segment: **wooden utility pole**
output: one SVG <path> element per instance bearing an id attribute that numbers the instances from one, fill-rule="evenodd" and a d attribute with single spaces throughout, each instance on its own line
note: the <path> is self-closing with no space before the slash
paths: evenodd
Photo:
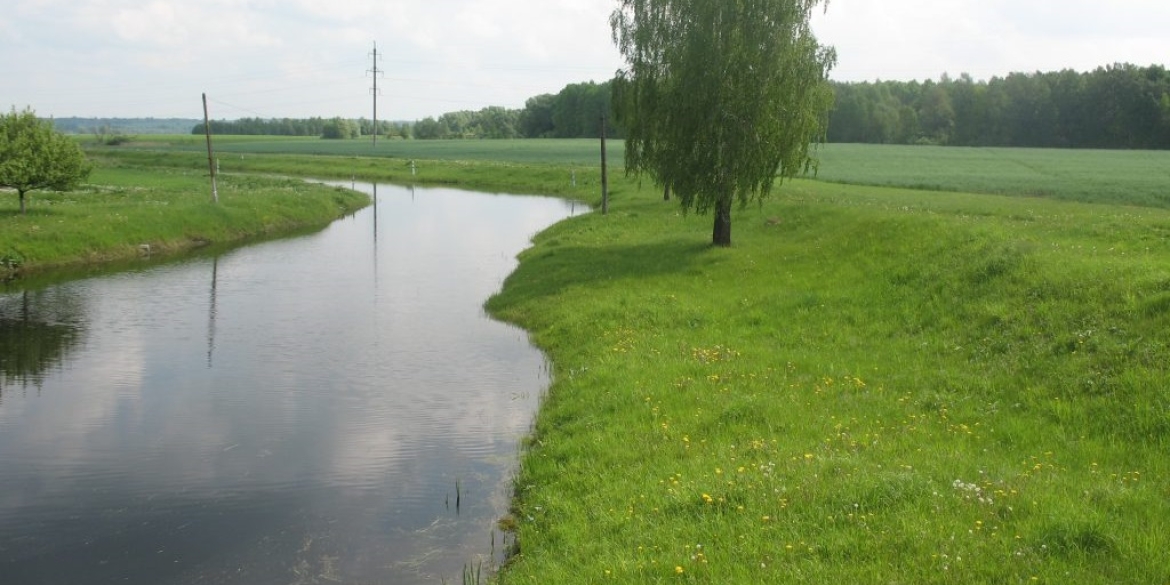
<path id="1" fill-rule="evenodd" d="M 206 141 L 207 147 L 213 202 L 218 203 L 218 196 L 216 178 L 216 170 L 213 156 L 211 136 L 206 93 L 202 93 L 204 116 Z"/>
<path id="2" fill-rule="evenodd" d="M 606 132 L 607 119 L 605 115 L 601 115 L 600 139 L 601 143 L 601 176 L 602 198 L 602 214 L 607 216 L 608 210 L 608 186 L 607 163 Z"/>

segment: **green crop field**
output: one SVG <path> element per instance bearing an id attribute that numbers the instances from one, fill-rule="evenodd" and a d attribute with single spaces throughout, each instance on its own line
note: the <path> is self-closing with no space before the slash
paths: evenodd
<path id="1" fill-rule="evenodd" d="M 1047 197 L 1088 202 L 1107 202 L 1156 207 L 1170 207 L 1170 151 L 1123 151 L 945 147 L 832 144 L 820 149 L 821 163 L 818 179 L 851 184 L 892 186 L 941 191 L 955 191 Z"/>

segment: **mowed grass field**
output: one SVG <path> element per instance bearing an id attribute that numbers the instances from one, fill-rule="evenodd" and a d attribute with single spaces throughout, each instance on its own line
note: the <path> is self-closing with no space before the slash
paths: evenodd
<path id="1" fill-rule="evenodd" d="M 711 217 L 682 213 L 652 185 L 613 174 L 611 212 L 569 219 L 540 234 L 487 308 L 494 316 L 522 325 L 550 358 L 555 376 L 519 461 L 513 510 L 500 524 L 517 532 L 517 553 L 497 578 L 503 583 L 1170 583 L 1170 210 L 1165 209 L 1170 153 L 1004 151 L 828 145 L 822 151 L 821 180 L 787 181 L 767 202 L 735 211 L 732 249 L 710 248 Z M 594 141 L 400 144 L 403 153 L 311 155 L 279 152 L 281 145 L 360 150 L 369 144 L 277 140 L 253 151 L 239 138 L 229 171 L 444 183 L 526 193 L 552 193 L 596 202 Z M 188 153 L 126 148 L 102 155 L 111 163 L 195 173 L 201 162 L 195 144 Z M 1097 190 L 1065 177 L 1076 173 L 1102 182 Z M 542 159 L 541 149 L 556 150 L 568 163 Z M 410 175 L 402 159 L 418 161 L 418 175 Z"/>

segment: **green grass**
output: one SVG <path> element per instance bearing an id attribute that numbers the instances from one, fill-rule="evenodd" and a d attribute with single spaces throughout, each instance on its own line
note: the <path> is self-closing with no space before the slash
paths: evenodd
<path id="1" fill-rule="evenodd" d="M 523 456 L 513 515 L 519 524 L 519 554 L 502 575 L 505 583 L 1166 583 L 1170 578 L 1170 401 L 1165 385 L 1170 378 L 1170 212 L 1031 199 L 856 187 L 797 181 L 761 208 L 738 213 L 734 248 L 726 250 L 706 246 L 710 218 L 682 216 L 650 190 L 626 189 L 612 215 L 575 218 L 544 232 L 488 307 L 492 313 L 526 327 L 555 364 L 555 378 Z"/>
<path id="2" fill-rule="evenodd" d="M 0 196 L 0 276 L 82 267 L 135 258 L 145 254 L 147 245 L 152 257 L 210 245 L 237 244 L 254 239 L 323 228 L 331 221 L 368 204 L 368 197 L 353 192 L 308 184 L 301 180 L 224 174 L 218 181 L 220 204 L 212 204 L 206 169 L 161 168 L 131 164 L 98 157 L 95 171 L 83 188 L 73 192 L 59 193 L 36 191 L 29 193 L 29 214 L 21 216 L 15 192 Z"/>

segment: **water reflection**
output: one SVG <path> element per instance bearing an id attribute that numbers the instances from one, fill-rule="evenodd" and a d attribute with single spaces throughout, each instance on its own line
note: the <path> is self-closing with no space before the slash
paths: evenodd
<path id="1" fill-rule="evenodd" d="M 65 360 L 71 348 L 81 340 L 82 332 L 80 298 L 63 291 L 24 291 L 14 294 L 0 295 L 0 401 L 6 389 L 11 392 L 13 385 L 22 388 L 40 387 L 46 375 Z"/>
<path id="2" fill-rule="evenodd" d="M 463 564 L 502 550 L 502 535 L 493 535 L 494 519 L 506 509 L 508 470 L 546 380 L 542 356 L 527 344 L 525 332 L 484 318 L 481 303 L 496 289 L 533 233 L 574 211 L 562 201 L 380 186 L 377 205 L 312 236 L 251 246 L 215 257 L 68 283 L 35 294 L 5 297 L 4 318 L 20 318 L 24 299 L 43 309 L 38 320 L 58 333 L 34 354 L 57 356 L 25 371 L 43 392 L 4 395 L 0 416 L 0 574 L 4 583 L 283 583 L 346 582 L 429 583 L 457 581 Z M 4 342 L 4 363 L 30 363 L 30 359 Z M 453 507 L 458 484 L 462 505 Z"/>
<path id="3" fill-rule="evenodd" d="M 212 264 L 211 281 L 209 299 L 208 324 L 207 330 L 208 334 L 207 364 L 209 368 L 213 367 L 215 342 L 215 333 L 217 309 L 218 260 L 219 261 L 218 255 L 212 259 Z"/>

